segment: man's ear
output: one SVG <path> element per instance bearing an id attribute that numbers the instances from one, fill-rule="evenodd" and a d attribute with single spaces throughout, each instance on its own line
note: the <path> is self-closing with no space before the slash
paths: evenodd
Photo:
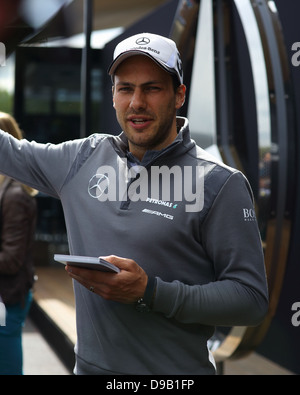
<path id="1" fill-rule="evenodd" d="M 185 101 L 186 87 L 183 83 L 182 85 L 181 85 L 177 88 L 176 95 L 176 108 L 177 110 L 181 108 L 183 105 Z"/>

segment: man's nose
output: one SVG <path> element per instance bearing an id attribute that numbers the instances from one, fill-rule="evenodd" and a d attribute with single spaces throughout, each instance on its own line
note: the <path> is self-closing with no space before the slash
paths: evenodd
<path id="1" fill-rule="evenodd" d="M 132 95 L 130 105 L 130 107 L 136 111 L 147 108 L 146 107 L 146 102 L 144 93 L 140 90 L 135 90 Z"/>

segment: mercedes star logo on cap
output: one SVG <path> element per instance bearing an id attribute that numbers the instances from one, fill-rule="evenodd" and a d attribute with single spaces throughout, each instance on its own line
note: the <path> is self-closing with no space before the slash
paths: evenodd
<path id="1" fill-rule="evenodd" d="M 150 39 L 149 39 L 145 37 L 142 37 L 136 40 L 136 44 L 141 45 L 145 45 L 150 43 Z"/>

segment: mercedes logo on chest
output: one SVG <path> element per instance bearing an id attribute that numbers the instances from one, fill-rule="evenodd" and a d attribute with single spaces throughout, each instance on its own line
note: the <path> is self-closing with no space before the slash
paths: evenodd
<path id="1" fill-rule="evenodd" d="M 96 174 L 90 179 L 88 187 L 88 192 L 91 197 L 95 199 L 99 199 L 102 195 L 106 193 L 109 187 L 109 180 L 107 176 L 103 174 Z"/>

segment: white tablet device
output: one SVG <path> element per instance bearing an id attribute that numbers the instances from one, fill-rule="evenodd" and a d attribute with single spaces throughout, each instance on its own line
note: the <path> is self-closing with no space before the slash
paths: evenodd
<path id="1" fill-rule="evenodd" d="M 99 257 L 78 256 L 72 255 L 68 255 L 54 254 L 54 260 L 67 265 L 90 269 L 93 270 L 97 270 L 107 272 L 112 272 L 116 273 L 121 272 L 119 268 L 107 261 Z"/>

